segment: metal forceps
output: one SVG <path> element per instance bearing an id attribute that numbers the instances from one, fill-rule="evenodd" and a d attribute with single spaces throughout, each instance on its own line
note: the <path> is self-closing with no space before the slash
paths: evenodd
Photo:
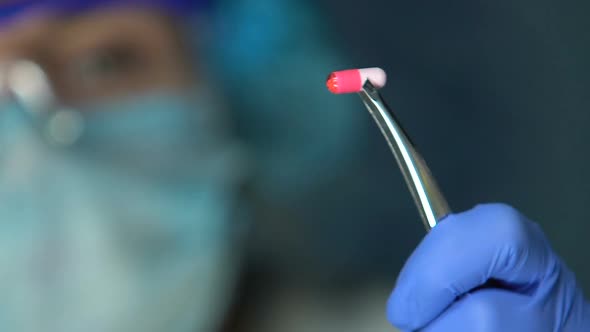
<path id="1" fill-rule="evenodd" d="M 378 91 L 369 80 L 366 80 L 359 94 L 364 104 L 376 122 L 387 142 L 395 158 L 418 209 L 421 218 L 428 232 L 435 227 L 440 220 L 451 213 L 449 206 L 425 162 L 393 113 L 381 97 Z"/>

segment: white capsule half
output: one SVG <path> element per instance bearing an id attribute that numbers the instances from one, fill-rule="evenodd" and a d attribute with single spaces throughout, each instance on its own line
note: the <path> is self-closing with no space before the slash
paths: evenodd
<path id="1" fill-rule="evenodd" d="M 359 73 L 360 73 L 361 79 L 362 84 L 368 80 L 378 89 L 382 88 L 386 85 L 387 79 L 387 75 L 383 69 L 376 67 L 368 68 L 358 69 Z"/>

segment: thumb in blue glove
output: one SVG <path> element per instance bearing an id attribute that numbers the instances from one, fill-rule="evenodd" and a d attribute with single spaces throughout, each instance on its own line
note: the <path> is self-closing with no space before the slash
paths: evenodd
<path id="1" fill-rule="evenodd" d="M 427 235 L 406 263 L 400 274 L 387 306 L 387 317 L 393 325 L 405 331 L 444 332 L 483 332 L 494 331 L 575 332 L 590 331 L 590 305 L 586 302 L 573 274 L 553 251 L 538 225 L 530 221 L 513 208 L 502 204 L 479 205 L 470 211 L 448 216 Z"/>

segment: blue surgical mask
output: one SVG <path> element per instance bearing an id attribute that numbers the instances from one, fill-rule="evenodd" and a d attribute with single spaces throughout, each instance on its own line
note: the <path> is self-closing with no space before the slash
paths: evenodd
<path id="1" fill-rule="evenodd" d="M 69 147 L 58 146 L 46 138 L 61 129 L 59 122 L 39 127 L 13 104 L 0 105 L 0 295 L 0 330 L 32 332 L 167 331 L 176 332 L 215 331 L 228 307 L 239 270 L 239 229 L 243 229 L 239 215 L 240 204 L 238 190 L 246 175 L 246 165 L 242 149 L 227 134 L 221 111 L 205 98 L 193 98 L 186 95 L 160 94 L 90 106 L 76 113 L 80 134 Z"/>

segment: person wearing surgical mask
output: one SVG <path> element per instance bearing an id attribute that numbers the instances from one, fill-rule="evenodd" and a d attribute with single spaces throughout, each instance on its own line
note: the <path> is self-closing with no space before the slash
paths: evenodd
<path id="1" fill-rule="evenodd" d="M 84 1 L 61 0 L 49 2 L 21 1 L 0 4 L 0 331 L 176 331 L 183 332 L 245 329 L 247 324 L 231 324 L 236 295 L 243 274 L 244 256 L 250 251 L 278 263 L 275 268 L 290 273 L 306 260 L 314 266 L 329 266 L 333 252 L 318 255 L 314 247 L 324 245 L 321 238 L 313 239 L 313 245 L 302 251 L 311 241 L 302 234 L 321 223 L 342 222 L 307 204 L 321 194 L 317 184 L 331 184 L 353 157 L 349 150 L 363 148 L 349 132 L 356 130 L 362 113 L 341 111 L 352 106 L 343 100 L 313 119 L 330 118 L 329 131 L 312 119 L 313 106 L 327 97 L 322 89 L 285 90 L 282 94 L 300 102 L 299 94 L 306 94 L 304 107 L 296 102 L 284 106 L 278 85 L 268 86 L 261 78 L 269 76 L 322 82 L 325 70 L 344 61 L 328 46 L 294 31 L 301 21 L 311 22 L 313 18 L 295 2 L 218 2 L 220 16 L 210 19 L 212 1 L 171 0 L 125 1 L 104 0 Z M 281 50 L 282 61 L 302 76 L 295 78 L 288 72 L 273 73 L 267 64 L 285 39 L 299 43 L 301 53 L 288 55 L 290 50 Z M 245 93 L 239 82 L 267 95 L 244 107 L 222 92 L 221 85 Z M 278 21 L 274 14 L 295 18 L 291 22 Z M 253 230 L 253 210 L 257 211 L 257 230 Z M 287 226 L 292 233 L 273 232 Z M 313 146 L 300 138 L 315 140 Z M 248 140 L 235 136 L 240 131 Z"/>
<path id="2" fill-rule="evenodd" d="M 205 1 L 153 1 L 141 2 L 77 1 L 25 2 L 3 5 L 0 33 L 0 69 L 2 93 L 0 116 L 0 331 L 213 331 L 219 328 L 239 274 L 240 240 L 246 221 L 239 190 L 245 181 L 248 169 L 243 147 L 230 135 L 225 105 L 212 89 L 205 71 L 190 60 L 182 42 L 181 26 L 173 21 L 185 11 L 199 11 Z"/>

